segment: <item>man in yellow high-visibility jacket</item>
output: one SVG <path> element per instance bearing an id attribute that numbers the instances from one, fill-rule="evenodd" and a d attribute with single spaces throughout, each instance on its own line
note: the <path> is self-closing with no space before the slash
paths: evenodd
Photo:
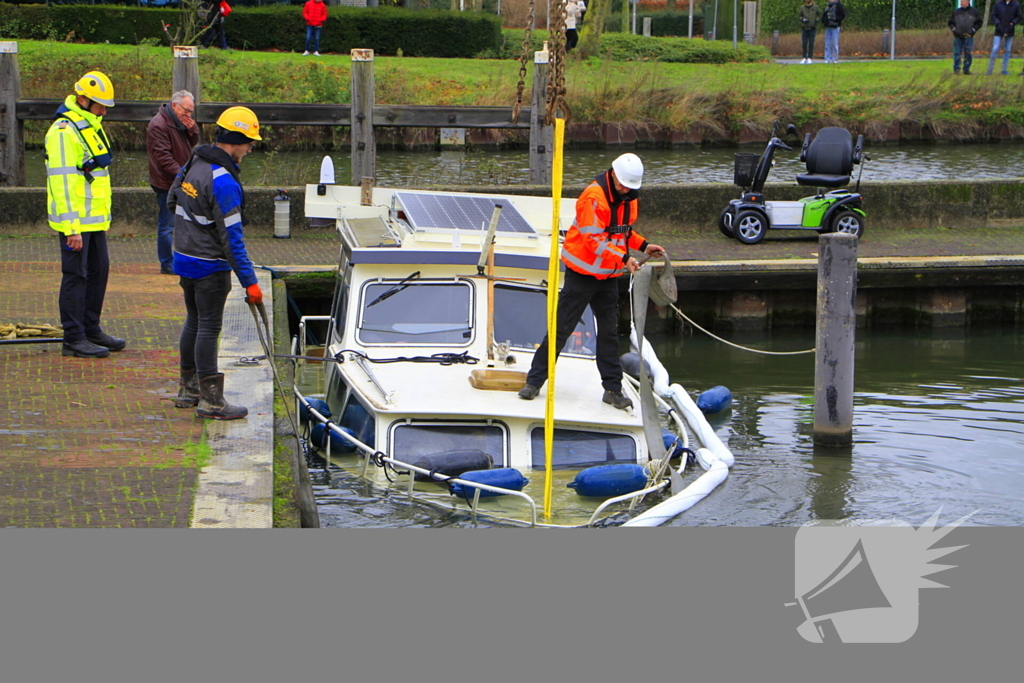
<path id="1" fill-rule="evenodd" d="M 88 358 L 102 358 L 125 347 L 125 340 L 110 336 L 102 330 L 100 320 L 109 272 L 109 259 L 106 235 L 111 219 L 111 187 L 109 169 L 112 158 L 109 141 L 102 127 L 102 118 L 109 107 L 114 107 L 114 90 L 110 79 L 100 71 L 90 71 L 75 83 L 74 91 L 58 109 L 45 138 L 47 177 L 47 208 L 50 227 L 60 233 L 63 274 L 59 297 L 60 316 L 64 331 L 62 355 Z"/>

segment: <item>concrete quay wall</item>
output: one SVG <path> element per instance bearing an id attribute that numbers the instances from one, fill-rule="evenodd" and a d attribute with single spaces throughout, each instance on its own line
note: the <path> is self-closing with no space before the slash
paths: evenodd
<path id="1" fill-rule="evenodd" d="M 1019 179 L 967 182 L 942 181 L 862 183 L 867 231 L 942 228 L 969 229 L 1024 226 L 1024 181 Z M 678 233 L 715 231 L 718 215 L 729 200 L 739 196 L 738 187 L 722 184 L 650 185 L 641 191 L 642 218 L 659 222 L 659 227 Z M 9 234 L 34 234 L 47 232 L 44 187 L 0 188 L 0 230 Z M 148 188 L 114 188 L 112 234 L 144 234 L 155 229 L 155 204 L 153 192 Z M 256 236 L 273 234 L 274 203 L 277 187 L 249 187 L 246 192 L 248 225 L 245 233 Z M 326 229 L 309 228 L 303 212 L 305 187 L 288 188 L 291 199 L 291 229 L 297 231 Z M 537 186 L 463 187 L 447 186 L 436 189 L 535 195 L 544 195 L 550 190 Z M 767 184 L 764 194 L 770 200 L 795 200 L 813 193 L 794 184 Z M 567 186 L 562 196 L 571 197 L 582 191 L 583 186 Z"/>

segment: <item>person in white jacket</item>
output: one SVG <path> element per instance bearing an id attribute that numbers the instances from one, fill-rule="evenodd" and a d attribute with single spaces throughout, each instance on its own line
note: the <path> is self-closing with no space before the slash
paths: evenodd
<path id="1" fill-rule="evenodd" d="M 566 52 L 570 51 L 577 45 L 578 41 L 577 20 L 583 11 L 576 0 L 566 0 L 565 5 Z"/>

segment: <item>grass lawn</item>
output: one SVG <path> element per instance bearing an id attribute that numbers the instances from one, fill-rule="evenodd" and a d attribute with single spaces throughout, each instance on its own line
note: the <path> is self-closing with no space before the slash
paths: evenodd
<path id="1" fill-rule="evenodd" d="M 765 131 L 776 118 L 804 125 L 841 125 L 879 140 L 892 123 L 909 122 L 929 127 L 940 137 L 983 139 L 997 126 L 1008 125 L 1014 133 L 1024 131 L 1024 78 L 951 75 L 948 60 L 889 61 L 885 60 L 812 65 L 764 63 L 697 64 L 612 61 L 590 58 L 568 61 L 566 83 L 574 121 L 586 123 L 632 123 L 684 130 L 696 127 L 709 139 L 731 138 L 744 129 Z M 203 50 L 199 59 L 203 100 L 225 102 L 349 102 L 349 55 L 328 55 L 318 58 L 285 53 Z M 172 60 L 167 47 L 76 44 L 19 40 L 23 97 L 63 97 L 76 75 L 97 67 L 112 76 L 119 99 L 164 99 L 169 96 Z M 377 57 L 375 69 L 378 102 L 394 104 L 510 106 L 514 100 L 519 61 L 496 60 Z"/>

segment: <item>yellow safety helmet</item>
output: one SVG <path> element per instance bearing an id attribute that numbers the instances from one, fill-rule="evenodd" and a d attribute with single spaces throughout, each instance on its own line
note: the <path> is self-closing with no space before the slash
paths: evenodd
<path id="1" fill-rule="evenodd" d="M 219 117 L 216 122 L 218 126 L 226 131 L 240 133 L 250 140 L 257 141 L 263 140 L 258 133 L 260 125 L 258 119 L 252 110 L 241 106 L 234 106 L 225 110 Z"/>
<path id="2" fill-rule="evenodd" d="M 115 105 L 114 98 L 114 88 L 112 83 L 108 76 L 99 71 L 92 71 L 87 73 L 76 82 L 74 86 L 75 93 L 107 107 L 112 107 Z"/>

